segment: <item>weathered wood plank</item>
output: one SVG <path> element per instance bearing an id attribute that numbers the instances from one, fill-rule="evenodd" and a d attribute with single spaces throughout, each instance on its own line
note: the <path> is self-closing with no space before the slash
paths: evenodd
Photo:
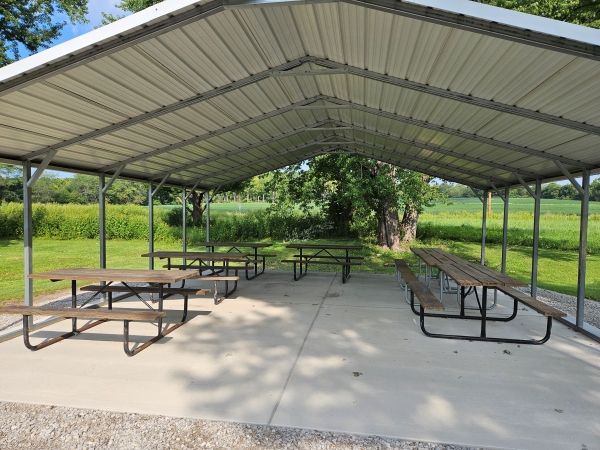
<path id="1" fill-rule="evenodd" d="M 354 245 L 325 245 L 303 244 L 290 244 L 286 246 L 286 248 L 299 249 L 312 249 L 317 250 L 321 249 L 334 250 L 361 250 L 365 247 Z"/>
<path id="2" fill-rule="evenodd" d="M 250 255 L 247 253 L 229 252 L 199 252 L 177 251 L 158 251 L 146 253 L 141 255 L 143 257 L 166 259 L 167 258 L 196 259 L 205 261 L 212 260 L 226 260 L 234 258 L 242 258 Z"/>
<path id="3" fill-rule="evenodd" d="M 447 275 L 455 281 L 458 285 L 463 286 L 481 286 L 480 280 L 475 279 L 471 276 L 463 271 L 460 266 L 452 264 L 442 264 L 438 266 L 438 269 L 443 271 Z"/>
<path id="4" fill-rule="evenodd" d="M 119 282 L 123 281 L 128 282 L 153 283 L 175 283 L 191 277 L 194 274 L 182 271 L 145 270 L 123 269 L 80 268 L 67 268 L 50 271 L 31 274 L 27 277 L 35 279 L 66 280 L 87 280 L 92 281 Z"/>
<path id="5" fill-rule="evenodd" d="M 526 305 L 537 312 L 545 316 L 556 317 L 565 317 L 568 315 L 561 311 L 534 298 L 511 287 L 504 287 L 498 287 L 498 290 Z"/>
<path id="6" fill-rule="evenodd" d="M 31 307 L 22 305 L 16 305 L 5 307 L 0 309 L 0 314 L 38 315 L 43 316 L 55 316 L 69 318 L 100 319 L 117 320 L 153 321 L 166 316 L 165 312 L 154 311 L 150 310 L 125 309 L 111 310 L 100 308 L 88 308 L 84 309 L 74 308 Z"/>
<path id="7" fill-rule="evenodd" d="M 421 282 L 417 280 L 408 282 L 409 288 L 411 289 L 421 305 L 426 310 L 445 310 L 444 306 L 427 287 Z"/>
<path id="8" fill-rule="evenodd" d="M 410 281 L 418 281 L 418 277 L 414 273 L 409 267 L 405 261 L 401 259 L 396 259 L 395 264 L 396 270 L 401 273 L 403 280 L 407 283 Z"/>

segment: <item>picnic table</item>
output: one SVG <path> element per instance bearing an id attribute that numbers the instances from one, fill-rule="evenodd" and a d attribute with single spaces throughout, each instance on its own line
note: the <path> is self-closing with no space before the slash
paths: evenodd
<path id="1" fill-rule="evenodd" d="M 420 317 L 421 330 L 428 336 L 442 338 L 525 344 L 542 344 L 549 339 L 552 325 L 552 317 L 563 317 L 567 315 L 513 288 L 516 287 L 526 287 L 528 284 L 483 265 L 473 264 L 454 256 L 449 257 L 440 252 L 432 252 L 430 248 L 423 252 L 419 249 L 428 265 L 436 258 L 435 267 L 442 273 L 450 277 L 458 285 L 460 298 L 460 311 L 457 315 L 438 312 L 432 313 L 425 313 L 425 309 L 440 310 L 445 309 L 442 303 L 438 301 L 426 285 L 417 280 L 408 282 L 411 291 L 411 310 Z M 487 321 L 509 322 L 514 319 L 517 314 L 519 302 L 524 303 L 532 309 L 547 317 L 547 324 L 545 336 L 540 340 L 487 337 Z M 479 320 L 481 324 L 479 336 L 449 335 L 428 332 L 425 328 L 425 317 L 433 317 L 449 319 L 456 319 Z M 487 297 L 489 288 L 497 289 L 512 297 L 514 302 L 512 315 L 505 317 L 487 317 Z M 465 297 L 467 288 L 474 288 L 478 306 L 478 315 L 467 315 L 465 311 Z M 420 302 L 420 311 L 416 312 L 414 300 L 415 294 Z M 482 294 L 480 299 L 477 292 L 476 287 L 482 287 Z"/>
<path id="2" fill-rule="evenodd" d="M 213 296 L 215 305 L 221 303 L 223 299 L 229 297 L 237 288 L 239 277 L 237 273 L 240 268 L 239 266 L 231 266 L 230 263 L 243 262 L 245 264 L 241 269 L 247 269 L 247 260 L 241 261 L 249 254 L 245 253 L 211 252 L 171 251 L 156 251 L 143 254 L 140 256 L 151 258 L 167 259 L 167 264 L 162 267 L 169 269 L 178 269 L 182 271 L 189 271 L 190 268 L 198 272 L 192 278 L 196 280 L 209 280 L 214 282 L 214 289 Z M 223 296 L 219 298 L 218 289 L 218 281 L 225 281 L 225 292 Z M 183 264 L 172 264 L 172 258 L 185 260 Z M 229 281 L 235 282 L 233 288 L 229 290 Z M 229 276 L 229 269 L 234 270 L 235 275 Z M 215 262 L 220 262 L 224 264 L 219 267 L 215 266 Z M 218 274 L 225 271 L 224 277 Z M 186 281 L 183 280 L 182 287 Z M 208 274 L 203 273 L 208 270 Z"/>
<path id="3" fill-rule="evenodd" d="M 145 270 L 89 268 L 66 268 L 50 271 L 31 274 L 27 277 L 34 279 L 48 279 L 52 281 L 71 280 L 72 306 L 68 308 L 32 307 L 19 305 L 2 308 L 0 312 L 7 314 L 18 314 L 23 315 L 23 335 L 25 346 L 31 350 L 38 350 L 78 334 L 109 320 L 124 320 L 124 351 L 129 356 L 133 356 L 173 331 L 185 322 L 187 314 L 187 295 L 184 296 L 184 307 L 182 320 L 163 331 L 162 322 L 166 314 L 163 310 L 164 286 L 181 281 L 194 275 L 191 273 Z M 72 319 L 72 331 L 36 345 L 31 345 L 29 337 L 29 320 L 32 315 L 58 316 Z M 125 309 L 114 310 L 110 301 L 108 309 L 103 309 L 82 308 L 101 293 L 107 292 L 111 285 L 116 282 L 120 282 L 123 286 L 122 290 L 129 291 L 136 296 L 147 306 L 149 310 Z M 129 348 L 129 321 L 145 321 L 149 322 L 158 321 L 158 335 L 133 350 Z M 95 294 L 78 308 L 77 303 L 77 282 L 81 280 L 103 282 Z M 158 306 L 157 311 L 146 301 L 140 297 L 135 287 L 130 286 L 131 283 L 147 283 L 153 285 L 158 296 Z M 82 327 L 77 328 L 77 318 L 97 320 Z"/>
<path id="4" fill-rule="evenodd" d="M 275 254 L 258 254 L 259 249 L 263 249 L 272 246 L 272 244 L 264 243 L 253 243 L 231 242 L 208 242 L 204 243 L 199 243 L 198 246 L 206 246 L 210 252 L 215 252 L 216 247 L 228 247 L 227 253 L 234 252 L 239 252 L 238 257 L 243 257 L 239 254 L 245 254 L 241 249 L 249 248 L 254 251 L 248 255 L 244 256 L 254 268 L 254 273 L 251 277 L 248 270 L 246 270 L 246 279 L 250 280 L 264 273 L 265 269 L 266 257 L 275 257 Z M 258 262 L 262 262 L 262 270 L 258 271 Z M 259 260 L 260 257 L 263 261 Z"/>
<path id="5" fill-rule="evenodd" d="M 342 280 L 344 284 L 350 276 L 351 267 L 360 265 L 361 263 L 355 261 L 364 259 L 364 257 L 356 256 L 350 256 L 349 251 L 355 251 L 362 250 L 364 246 L 358 245 L 341 245 L 319 244 L 290 244 L 285 247 L 299 250 L 299 254 L 293 256 L 295 259 L 282 260 L 282 262 L 294 263 L 294 280 L 296 281 L 306 275 L 309 262 L 312 264 L 320 264 L 339 265 L 342 269 Z M 303 253 L 303 250 L 316 250 L 316 252 L 308 255 Z M 299 266 L 299 276 L 297 276 L 297 266 Z M 342 254 L 338 253 L 341 250 Z"/>

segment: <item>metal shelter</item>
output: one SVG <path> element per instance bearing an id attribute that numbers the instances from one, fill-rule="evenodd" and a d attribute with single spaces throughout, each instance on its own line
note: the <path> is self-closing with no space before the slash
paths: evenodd
<path id="1" fill-rule="evenodd" d="M 193 189 L 208 190 L 329 152 L 353 152 L 485 191 L 494 190 L 506 201 L 510 187 L 524 186 L 535 199 L 532 295 L 536 292 L 541 182 L 568 178 L 582 195 L 577 317 L 568 321 L 572 327 L 587 333 L 583 320 L 588 206 L 590 174 L 600 172 L 600 31 L 461 0 L 298 0 L 222 0 L 210 1 L 170 0 L 0 69 L 0 161 L 24 165 L 25 274 L 31 273 L 31 187 L 46 168 L 92 174 L 100 176 L 101 267 L 105 267 L 104 194 L 117 177 L 148 183 L 150 200 L 162 185 L 182 187 L 185 196 Z M 505 201 L 503 257 L 502 270 L 506 267 L 508 205 Z M 26 281 L 26 304 L 32 301 L 31 281 Z M 150 205 L 150 233 L 152 237 L 152 209 Z M 484 259 L 485 226 L 481 252 Z"/>

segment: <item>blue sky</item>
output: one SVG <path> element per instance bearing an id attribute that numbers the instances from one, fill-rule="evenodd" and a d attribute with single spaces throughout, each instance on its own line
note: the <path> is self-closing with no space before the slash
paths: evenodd
<path id="1" fill-rule="evenodd" d="M 89 23 L 85 24 L 71 24 L 67 16 L 60 14 L 55 14 L 56 21 L 67 22 L 67 25 L 63 28 L 61 37 L 51 44 L 53 46 L 93 30 L 95 26 L 100 25 L 102 18 L 101 12 L 110 13 L 116 15 L 125 15 L 129 14 L 122 11 L 115 6 L 121 0 L 89 0 L 88 7 L 89 12 L 87 16 Z"/>

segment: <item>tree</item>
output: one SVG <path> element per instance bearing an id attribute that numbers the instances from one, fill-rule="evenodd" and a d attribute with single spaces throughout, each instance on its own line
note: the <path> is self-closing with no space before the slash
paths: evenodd
<path id="1" fill-rule="evenodd" d="M 300 163 L 275 172 L 266 188 L 277 193 L 275 202 L 270 209 L 273 212 L 289 212 L 297 205 L 304 211 L 318 210 L 323 212 L 334 227 L 334 231 L 337 235 L 346 236 L 353 233 L 364 235 L 376 233 L 379 246 L 399 250 L 403 237 L 407 240 L 414 239 L 418 215 L 424 206 L 440 196 L 436 187 L 430 185 L 429 177 L 362 156 L 343 154 L 329 154 L 315 158 L 308 162 L 308 170 Z M 399 221 L 399 212 L 402 208 L 403 220 Z"/>
<path id="2" fill-rule="evenodd" d="M 115 6 L 120 9 L 127 12 L 135 13 L 143 10 L 155 4 L 159 3 L 164 0 L 124 0 Z M 110 14 L 102 12 L 102 25 L 106 25 L 110 23 L 114 22 L 124 17 L 125 16 L 117 16 Z"/>
<path id="3" fill-rule="evenodd" d="M 22 202 L 22 167 L 5 164 L 0 164 L 0 203 L 5 202 Z"/>
<path id="4" fill-rule="evenodd" d="M 590 185 L 590 200 L 595 201 L 600 201 L 600 179 L 595 179 Z"/>
<path id="5" fill-rule="evenodd" d="M 558 199 L 559 197 L 559 193 L 560 187 L 561 186 L 556 183 L 549 183 L 548 185 L 544 186 L 542 186 L 542 193 L 541 197 L 545 199 Z"/>
<path id="6" fill-rule="evenodd" d="M 60 37 L 61 31 L 68 22 L 59 22 L 54 20 L 54 15 L 59 12 L 66 15 L 72 23 L 87 23 L 85 16 L 88 12 L 87 0 L 9 0 L 0 3 L 0 67 L 20 59 L 20 48 L 24 47 L 29 53 L 36 53 L 41 49 L 48 48 L 51 42 Z"/>
<path id="7" fill-rule="evenodd" d="M 509 9 L 562 21 L 578 24 L 595 28 L 600 28 L 600 0 L 471 0 L 503 8 Z"/>

